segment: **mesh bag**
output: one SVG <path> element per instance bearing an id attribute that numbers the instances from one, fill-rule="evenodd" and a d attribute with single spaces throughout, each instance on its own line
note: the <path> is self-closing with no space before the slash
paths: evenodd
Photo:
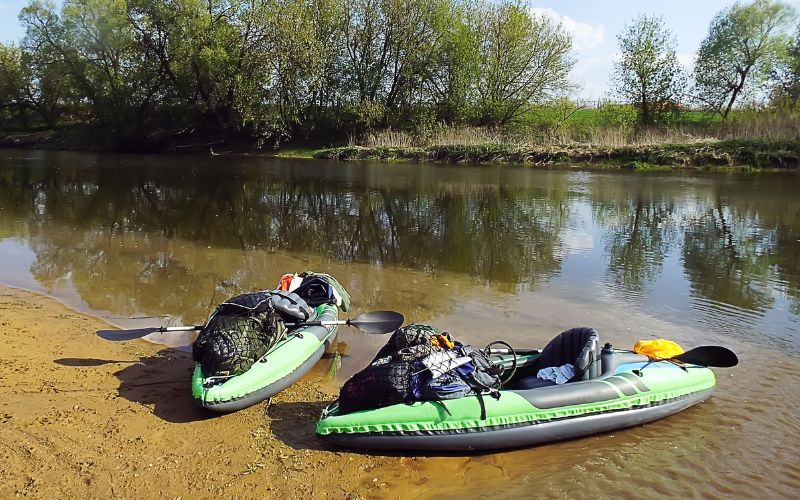
<path id="1" fill-rule="evenodd" d="M 235 297 L 219 305 L 208 323 L 201 331 L 193 346 L 193 359 L 200 364 L 204 377 L 229 376 L 239 375 L 250 369 L 253 364 L 267 353 L 284 335 L 285 327 L 275 311 L 269 293 L 259 292 Z"/>
<path id="2" fill-rule="evenodd" d="M 339 410 L 342 414 L 360 410 L 387 406 L 403 402 L 411 402 L 420 398 L 425 368 L 419 361 L 430 354 L 432 350 L 431 340 L 436 334 L 436 330 L 428 325 L 412 324 L 397 330 L 376 356 L 368 367 L 352 376 L 342 387 L 339 398 Z"/>
<path id="3" fill-rule="evenodd" d="M 414 363 L 400 360 L 392 362 L 389 357 L 382 360 L 377 360 L 365 369 L 357 373 L 344 384 L 340 392 L 339 401 L 339 409 L 342 414 L 367 409 L 378 408 L 404 402 L 409 402 L 413 400 L 414 388 Z"/>
<path id="4" fill-rule="evenodd" d="M 432 351 L 432 339 L 438 335 L 438 330 L 432 326 L 414 323 L 399 329 L 394 333 L 387 343 L 378 353 L 375 359 L 379 359 L 388 356 L 394 356 L 407 361 L 410 361 L 428 356 Z"/>

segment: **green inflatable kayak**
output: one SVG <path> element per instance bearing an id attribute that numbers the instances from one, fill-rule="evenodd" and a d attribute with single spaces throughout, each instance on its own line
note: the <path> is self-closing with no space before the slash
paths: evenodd
<path id="1" fill-rule="evenodd" d="M 264 400 L 290 386 L 310 370 L 319 360 L 336 335 L 337 325 L 307 326 L 289 330 L 285 338 L 280 341 L 248 370 L 238 375 L 220 380 L 218 377 L 204 377 L 199 363 L 195 363 L 192 381 L 192 391 L 194 399 L 203 407 L 214 411 L 227 412 L 239 410 Z M 313 320 L 326 322 L 338 320 L 338 306 L 331 304 L 322 304 L 316 308 L 316 316 Z"/>
<path id="2" fill-rule="evenodd" d="M 296 382 L 318 362 L 337 334 L 337 324 L 351 324 L 351 320 L 339 321 L 339 311 L 348 311 L 350 298 L 346 290 L 330 275 L 307 271 L 302 273 L 282 275 L 277 290 L 255 292 L 234 297 L 217 306 L 193 345 L 193 357 L 196 361 L 192 379 L 192 395 L 199 405 L 210 410 L 223 412 L 236 411 L 267 399 Z"/>
<path id="3" fill-rule="evenodd" d="M 466 396 L 455 399 L 404 403 L 342 414 L 336 401 L 326 409 L 316 428 L 317 435 L 327 442 L 350 448 L 397 450 L 456 451 L 494 449 L 527 446 L 584 436 L 642 424 L 679 412 L 710 397 L 715 387 L 715 375 L 708 367 L 697 364 L 650 360 L 645 356 L 612 348 L 609 344 L 599 350 L 597 332 L 590 328 L 577 328 L 561 334 L 543 350 L 517 351 L 513 357 L 508 354 L 492 354 L 493 361 L 511 369 L 512 364 L 516 373 L 494 397 L 487 394 Z M 579 379 L 558 385 L 545 385 L 536 376 L 539 369 L 573 362 Z M 736 363 L 734 354 L 719 346 L 733 357 L 720 366 L 731 366 Z"/>

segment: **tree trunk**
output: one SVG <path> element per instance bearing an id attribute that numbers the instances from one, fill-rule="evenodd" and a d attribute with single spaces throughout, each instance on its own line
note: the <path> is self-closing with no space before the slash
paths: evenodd
<path id="1" fill-rule="evenodd" d="M 750 68 L 749 66 L 743 70 L 739 72 L 740 77 L 738 85 L 735 86 L 731 95 L 731 97 L 722 115 L 723 119 L 727 119 L 728 116 L 738 96 L 742 90 L 744 86 Z"/>

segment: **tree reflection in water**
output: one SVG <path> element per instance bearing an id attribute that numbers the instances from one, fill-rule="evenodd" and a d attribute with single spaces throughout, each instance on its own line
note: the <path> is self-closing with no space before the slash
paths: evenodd
<path id="1" fill-rule="evenodd" d="M 568 172 L 533 172 L 524 170 L 383 166 L 231 159 L 221 165 L 209 159 L 48 154 L 31 166 L 7 157 L 0 164 L 0 238 L 23 238 L 38 256 L 31 271 L 41 284 L 51 288 L 68 279 L 97 309 L 157 313 L 183 311 L 188 318 L 202 318 L 216 301 L 237 291 L 271 286 L 281 272 L 302 267 L 363 265 L 357 273 L 351 266 L 345 279 L 367 303 L 377 304 L 405 272 L 461 276 L 513 292 L 520 284 L 531 290 L 561 273 L 565 256 L 564 231 L 575 224 L 575 202 L 587 202 L 592 210 L 592 230 L 601 237 L 606 281 L 624 291 L 641 295 L 660 282 L 670 255 L 677 259 L 694 296 L 761 314 L 775 305 L 776 295 L 787 297 L 796 315 L 800 310 L 800 210 L 794 200 L 797 181 L 759 177 L 738 181 L 614 175 L 574 175 Z M 418 302 L 448 300 L 428 292 Z"/>

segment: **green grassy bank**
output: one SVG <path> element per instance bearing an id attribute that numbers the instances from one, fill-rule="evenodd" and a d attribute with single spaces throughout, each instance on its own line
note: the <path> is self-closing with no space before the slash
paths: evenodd
<path id="1" fill-rule="evenodd" d="M 618 147 L 583 145 L 528 147 L 497 144 L 477 145 L 441 145 L 425 147 L 370 147 L 352 146 L 336 147 L 317 151 L 313 157 L 324 159 L 398 161 L 485 164 L 508 163 L 547 167 L 576 165 L 589 167 L 645 169 L 660 168 L 690 168 L 798 169 L 800 165 L 800 141 L 729 140 L 686 144 L 662 144 Z"/>
<path id="2" fill-rule="evenodd" d="M 775 170 L 800 170 L 800 140 L 743 139 L 727 140 L 695 140 L 684 143 L 657 142 L 648 144 L 605 144 L 595 145 L 576 142 L 564 144 L 536 145 L 472 142 L 431 144 L 423 146 L 415 146 L 398 141 L 362 146 L 322 147 L 318 144 L 312 145 L 296 144 L 273 151 L 255 148 L 252 143 L 235 136 L 214 135 L 213 137 L 194 137 L 168 148 L 158 148 L 141 152 L 155 152 L 209 154 L 258 154 L 288 158 L 311 158 L 341 160 L 361 160 L 411 162 L 429 162 L 459 164 L 517 164 L 547 168 L 577 166 L 587 168 L 647 170 L 660 169 L 694 169 L 717 170 L 740 169 Z M 79 126 L 53 130 L 0 135 L 0 147 L 64 150 L 124 151 L 105 139 L 91 127 Z"/>

